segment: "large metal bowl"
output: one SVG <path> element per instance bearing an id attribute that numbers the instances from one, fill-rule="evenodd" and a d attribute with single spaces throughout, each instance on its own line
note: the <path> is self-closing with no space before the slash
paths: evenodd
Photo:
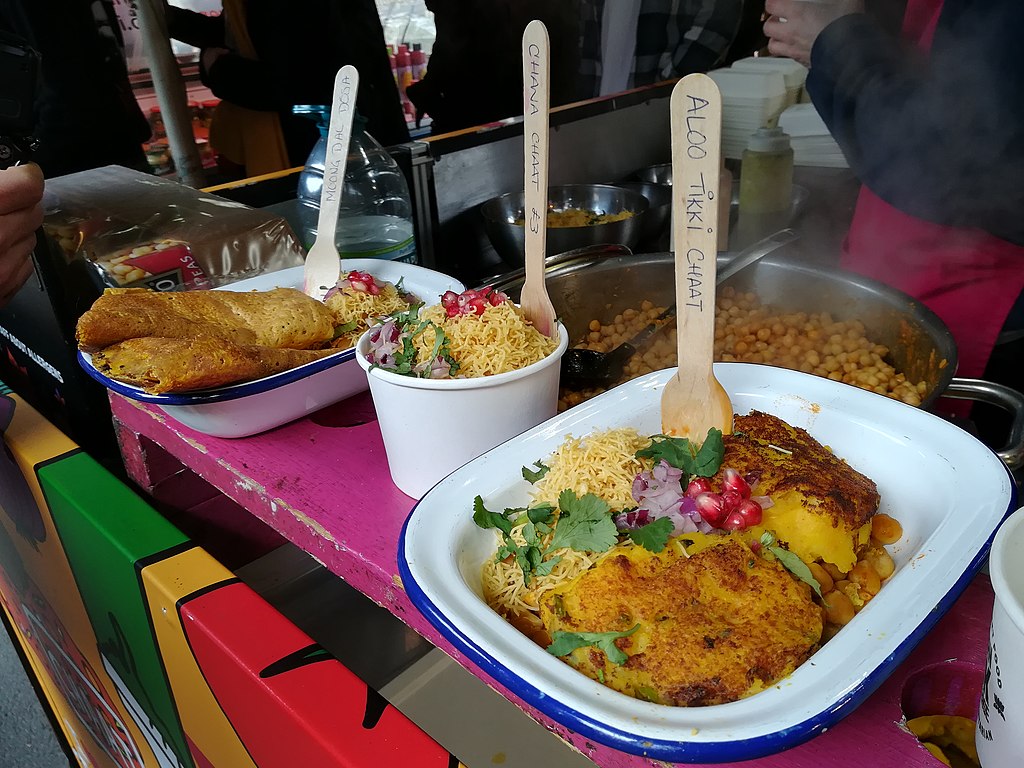
<path id="1" fill-rule="evenodd" d="M 577 227 L 547 227 L 547 255 L 556 255 L 587 246 L 603 244 L 618 244 L 633 248 L 638 243 L 649 206 L 646 198 L 638 192 L 611 185 L 587 184 L 574 184 L 550 187 L 548 192 L 549 210 L 556 211 L 575 208 L 599 214 L 614 214 L 629 210 L 633 215 L 620 221 Z M 484 202 L 480 209 L 488 237 L 500 257 L 511 265 L 524 265 L 525 226 L 515 222 L 524 220 L 524 193 L 512 192 Z"/>
<path id="2" fill-rule="evenodd" d="M 744 269 L 725 282 L 738 290 L 754 292 L 762 302 L 794 312 L 828 312 L 837 320 L 861 320 L 868 337 L 889 349 L 888 362 L 912 381 L 924 382 L 927 389 L 920 407 L 930 409 L 940 397 L 987 402 L 1006 411 L 1012 420 L 1004 446 L 993 448 L 1012 471 L 1024 466 L 1024 395 L 1004 385 L 975 379 L 954 378 L 958 350 L 949 329 L 931 310 L 913 298 L 882 283 L 850 273 L 799 260 L 796 246 L 789 246 Z M 604 246 L 567 253 L 547 260 L 546 284 L 555 309 L 574 342 L 585 336 L 591 319 L 605 320 L 647 299 L 662 307 L 674 301 L 674 263 L 672 253 L 634 254 L 621 247 Z M 486 281 L 517 300 L 524 280 L 524 271 L 518 270 Z M 723 252 L 720 256 L 723 271 L 736 254 Z"/>
<path id="3" fill-rule="evenodd" d="M 809 189 L 798 184 L 793 184 L 791 202 L 789 211 L 777 217 L 767 224 L 762 235 L 780 227 L 792 225 L 800 216 L 807 204 L 809 197 Z M 631 175 L 632 183 L 660 186 L 667 189 L 670 199 L 672 180 L 672 165 L 668 163 L 648 166 L 638 170 Z M 739 175 L 734 175 L 731 192 L 730 209 L 730 229 L 736 228 L 739 217 Z"/>
<path id="4" fill-rule="evenodd" d="M 949 385 L 956 367 L 957 349 L 950 331 L 930 309 L 905 294 L 875 281 L 835 269 L 795 261 L 791 245 L 738 273 L 724 284 L 756 293 L 762 302 L 794 312 L 828 312 L 837 320 L 858 319 L 864 323 L 866 336 L 889 348 L 890 363 L 912 381 L 924 381 L 928 389 L 923 405 L 930 405 Z M 606 248 L 599 253 L 583 251 L 548 260 L 547 287 L 557 313 L 574 341 L 584 336 L 592 319 L 607 319 L 647 299 L 662 307 L 674 301 L 674 265 L 672 253 L 628 254 Z M 493 285 L 516 299 L 522 286 L 523 272 L 514 272 L 492 281 Z M 723 270 L 735 254 L 725 253 L 720 257 Z"/>
<path id="5" fill-rule="evenodd" d="M 649 206 L 648 210 L 644 216 L 638 241 L 638 247 L 653 250 L 665 250 L 668 246 L 668 232 L 671 221 L 671 205 L 672 201 L 671 186 L 659 183 L 640 181 L 621 182 L 616 185 L 626 189 L 638 192 L 647 199 Z"/>

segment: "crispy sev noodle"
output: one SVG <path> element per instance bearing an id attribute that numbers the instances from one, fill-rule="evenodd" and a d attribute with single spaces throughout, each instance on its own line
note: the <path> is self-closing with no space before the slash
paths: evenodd
<path id="1" fill-rule="evenodd" d="M 332 346 L 339 349 L 351 348 L 368 328 L 368 319 L 383 317 L 409 310 L 409 304 L 394 284 L 382 280 L 378 282 L 380 293 L 375 295 L 349 287 L 342 288 L 325 300 L 325 304 L 333 314 L 336 327 L 354 321 L 358 322 L 356 328 L 340 335 L 332 342 Z"/>
<path id="2" fill-rule="evenodd" d="M 569 435 L 554 453 L 543 462 L 550 468 L 545 476 L 535 484 L 532 494 L 534 505 L 545 501 L 557 506 L 558 497 L 563 490 L 572 489 L 578 497 L 591 492 L 606 501 L 615 510 L 633 507 L 632 486 L 635 475 L 647 468 L 634 454 L 652 442 L 632 428 L 619 428 L 593 433 L 582 439 Z M 551 555 L 560 555 L 561 559 L 547 575 L 531 577 L 529 585 L 525 584 L 522 569 L 511 559 L 496 562 L 492 557 L 485 562 L 482 573 L 482 586 L 485 598 L 490 606 L 507 618 L 521 618 L 537 610 L 542 595 L 579 575 L 600 561 L 607 553 L 593 555 L 571 549 L 560 549 Z M 520 545 L 524 543 L 521 525 L 513 528 L 512 534 Z"/>
<path id="3" fill-rule="evenodd" d="M 441 328 L 450 341 L 450 353 L 459 364 L 458 376 L 466 378 L 487 376 L 518 370 L 541 360 L 553 352 L 557 345 L 556 341 L 542 334 L 527 321 L 519 308 L 508 300 L 495 306 L 488 306 L 481 315 L 470 314 L 447 317 L 445 309 L 439 304 L 421 310 L 420 319 L 432 322 Z M 428 359 L 435 341 L 434 327 L 429 327 L 414 337 L 413 342 L 417 349 L 418 359 Z"/>

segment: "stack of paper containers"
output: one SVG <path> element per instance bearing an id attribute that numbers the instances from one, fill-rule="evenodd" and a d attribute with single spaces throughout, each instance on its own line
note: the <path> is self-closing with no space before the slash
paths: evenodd
<path id="1" fill-rule="evenodd" d="M 768 56 L 739 59 L 729 68 L 718 69 L 708 73 L 717 84 L 722 95 L 723 109 L 722 150 L 724 157 L 739 160 L 751 136 L 758 128 L 779 126 L 790 136 L 796 166 L 847 167 L 846 159 L 812 105 L 806 102 L 804 88 L 808 72 L 806 67 L 792 59 Z"/>
<path id="2" fill-rule="evenodd" d="M 777 124 L 778 117 L 786 105 L 787 99 L 784 75 L 776 71 L 753 71 L 724 68 L 707 73 L 718 85 L 722 99 L 722 153 L 727 158 L 740 158 L 751 134 L 761 127 Z"/>
<path id="3" fill-rule="evenodd" d="M 789 107 L 780 115 L 778 124 L 791 138 L 795 165 L 840 168 L 848 167 L 848 163 L 842 151 L 830 133 L 813 104 L 801 103 Z"/>

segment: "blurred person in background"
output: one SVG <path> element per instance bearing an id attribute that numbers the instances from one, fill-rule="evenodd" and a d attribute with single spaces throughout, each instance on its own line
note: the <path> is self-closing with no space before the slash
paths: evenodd
<path id="1" fill-rule="evenodd" d="M 300 3 L 277 0 L 224 0 L 222 14 L 207 16 L 171 5 L 166 8 L 170 37 L 200 49 L 200 77 L 220 101 L 210 127 L 210 146 L 251 176 L 303 165 L 319 136 L 315 123 L 306 117 L 292 115 L 292 107 L 301 104 L 331 105 L 334 79 L 339 67 L 350 63 L 359 70 L 360 80 L 357 102 L 360 113 L 368 119 L 367 131 L 385 146 L 409 141 L 409 135 L 387 54 L 383 29 L 373 0 L 308 0 Z"/>
<path id="2" fill-rule="evenodd" d="M 764 0 L 612 0 L 580 0 L 580 47 L 581 51 L 578 98 L 589 99 L 717 68 L 751 54 L 766 42 L 760 33 Z"/>
<path id="3" fill-rule="evenodd" d="M 30 257 L 36 245 L 36 231 L 41 226 L 43 218 L 42 199 L 44 188 L 43 175 L 38 165 L 29 164 L 0 170 L 0 307 L 4 306 L 32 274 L 33 263 Z"/>
<path id="4" fill-rule="evenodd" d="M 142 144 L 150 137 L 151 129 L 136 101 L 129 82 L 119 24 L 110 0 L 0 0 L 0 29 L 21 38 L 41 55 L 41 80 L 35 105 L 35 137 L 40 141 L 33 157 L 48 178 L 112 164 L 149 172 Z"/>
<path id="5" fill-rule="evenodd" d="M 431 132 L 436 135 L 521 115 L 523 111 L 522 36 L 527 24 L 535 18 L 544 22 L 550 37 L 550 106 L 557 106 L 574 100 L 578 52 L 576 0 L 556 2 L 549 0 L 425 0 L 426 8 L 433 13 L 436 32 L 426 76 L 407 87 L 406 94 L 419 113 L 431 116 Z"/>
<path id="6" fill-rule="evenodd" d="M 792 0 L 767 0 L 764 30 L 772 53 L 797 59 L 810 67 L 806 87 L 817 109 L 844 152 L 862 185 L 840 266 L 890 284 L 928 305 L 951 330 L 958 346 L 960 376 L 985 378 L 1024 390 L 1024 219 L 1020 207 L 1024 185 L 1024 66 L 1020 57 L 1020 42 L 1024 29 L 1024 3 L 1019 0 L 908 0 L 904 3 L 855 0 L 827 0 L 815 3 Z"/>

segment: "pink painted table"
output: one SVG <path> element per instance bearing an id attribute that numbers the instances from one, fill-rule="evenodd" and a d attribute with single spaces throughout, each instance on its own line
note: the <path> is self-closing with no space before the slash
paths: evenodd
<path id="1" fill-rule="evenodd" d="M 595 744 L 557 724 L 519 700 L 452 648 L 412 605 L 397 575 L 397 550 L 401 526 L 415 503 L 391 484 L 380 434 L 369 395 L 357 396 L 291 424 L 255 437 L 233 440 L 213 438 L 185 428 L 158 409 L 111 394 L 111 404 L 125 463 L 131 477 L 145 490 L 153 491 L 184 465 L 231 501 L 321 562 L 334 573 L 384 607 L 599 765 L 608 768 L 663 765 Z M 987 577 L 979 576 L 912 654 L 868 700 L 829 731 L 781 754 L 739 764 L 761 768 L 932 768 L 941 766 L 901 724 L 904 708 L 910 717 L 922 714 L 959 714 L 973 717 L 979 697 L 993 597 Z"/>

